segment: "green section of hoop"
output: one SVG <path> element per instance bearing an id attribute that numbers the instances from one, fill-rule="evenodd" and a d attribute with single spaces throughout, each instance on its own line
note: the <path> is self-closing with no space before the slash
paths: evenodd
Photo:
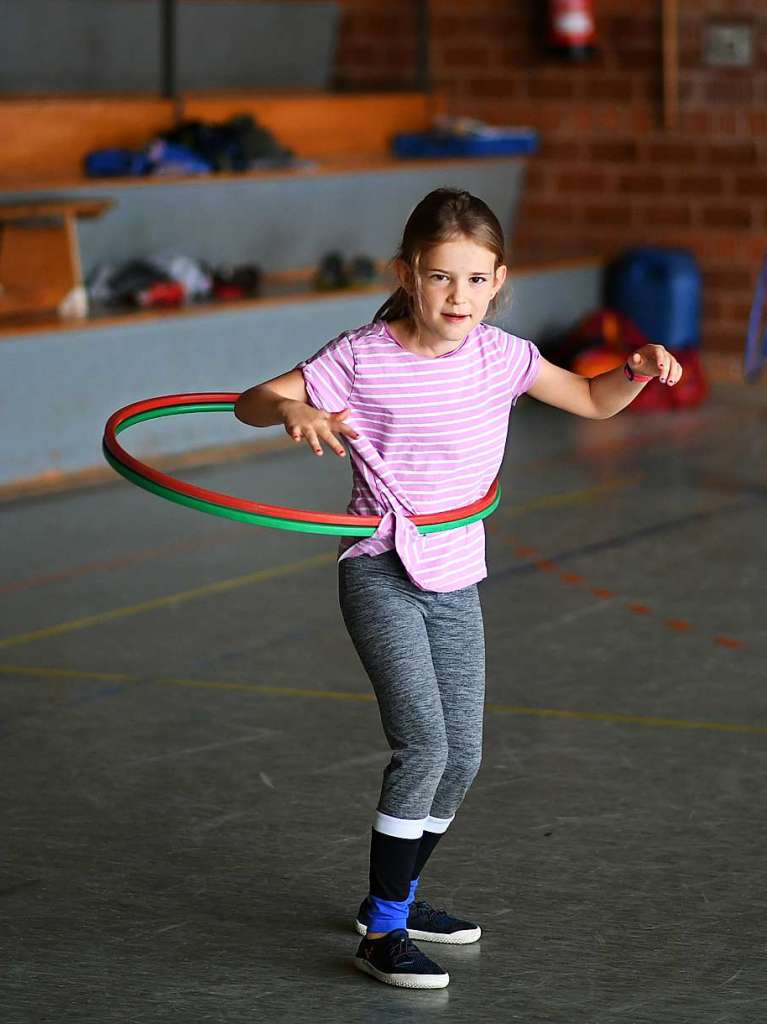
<path id="1" fill-rule="evenodd" d="M 105 458 L 115 470 L 132 483 L 169 501 L 200 511 L 248 524 L 297 532 L 341 536 L 369 537 L 375 533 L 377 527 L 331 524 L 274 517 L 231 508 L 178 492 L 142 476 L 123 464 L 104 445 L 103 450 Z M 234 410 L 234 402 L 219 403 L 203 403 L 154 409 L 129 417 L 115 428 L 115 435 L 140 422 L 165 416 L 199 412 L 223 411 L 230 412 Z M 434 533 L 469 525 L 485 518 L 494 512 L 501 500 L 501 487 L 499 482 L 496 497 L 488 507 L 470 516 L 444 523 L 416 526 L 421 534 Z"/>
<path id="2" fill-rule="evenodd" d="M 235 403 L 227 402 L 225 403 L 201 403 L 186 405 L 177 405 L 149 410 L 129 417 L 115 428 L 115 437 L 129 427 L 144 421 L 174 415 L 198 412 L 233 412 Z"/>

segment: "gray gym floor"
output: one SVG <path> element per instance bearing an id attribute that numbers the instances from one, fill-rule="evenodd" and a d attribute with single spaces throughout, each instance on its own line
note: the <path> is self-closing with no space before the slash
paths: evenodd
<path id="1" fill-rule="evenodd" d="M 0 1004 L 2 1022 L 309 1022 L 502 1021 L 618 1024 L 747 1023 L 767 1020 L 767 971 L 765 967 L 767 719 L 765 600 L 765 408 L 720 400 L 683 414 L 621 415 L 603 422 L 583 421 L 524 398 L 513 415 L 501 508 L 488 522 L 488 578 L 481 586 L 489 648 L 485 762 L 474 787 L 425 873 L 422 895 L 483 925 L 481 943 L 456 949 L 423 945 L 452 975 L 448 989 L 429 993 L 390 989 L 355 971 L 349 962 L 359 942 L 350 925 L 366 886 L 369 829 L 387 753 L 374 701 L 337 610 L 333 539 L 258 529 L 180 508 L 124 482 L 0 506 L 2 558 L 0 662 L 3 854 Z M 281 451 L 183 473 L 204 486 L 274 503 L 343 510 L 349 464 L 302 449 Z"/>

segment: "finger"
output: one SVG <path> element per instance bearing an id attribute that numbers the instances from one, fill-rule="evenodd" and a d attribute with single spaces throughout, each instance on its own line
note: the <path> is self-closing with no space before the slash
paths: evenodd
<path id="1" fill-rule="evenodd" d="M 332 431 L 328 428 L 321 432 L 321 436 L 325 440 L 335 453 L 341 457 L 345 456 L 345 450 L 339 442 Z"/>
<path id="2" fill-rule="evenodd" d="M 316 433 L 314 429 L 310 428 L 305 428 L 305 435 L 307 442 L 316 454 L 321 456 L 323 452 Z"/>
<path id="3" fill-rule="evenodd" d="M 359 436 L 351 425 L 340 421 L 349 414 L 350 410 L 346 409 L 338 413 L 331 414 L 329 418 L 331 429 L 337 434 L 342 433 L 355 439 Z"/>
<path id="4" fill-rule="evenodd" d="M 301 432 L 301 428 L 297 426 L 290 428 L 286 428 L 287 431 L 292 440 L 296 442 L 300 442 L 302 438 Z"/>

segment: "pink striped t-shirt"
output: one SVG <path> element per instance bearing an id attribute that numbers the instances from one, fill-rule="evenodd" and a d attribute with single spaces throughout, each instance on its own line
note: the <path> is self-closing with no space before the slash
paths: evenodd
<path id="1" fill-rule="evenodd" d="M 382 320 L 334 338 L 310 358 L 300 363 L 311 405 L 329 412 L 351 409 L 346 421 L 359 433 L 358 439 L 343 438 L 351 456 L 353 486 L 348 513 L 383 516 L 376 533 L 368 538 L 343 537 L 339 545 L 339 559 L 396 549 L 411 581 L 422 590 L 451 592 L 486 578 L 484 522 L 423 535 L 407 516 L 433 513 L 462 507 L 483 497 L 497 475 L 504 452 L 510 411 L 519 396 L 531 387 L 539 369 L 540 350 L 532 343 L 483 323 L 472 329 L 458 348 L 437 358 L 418 355 L 402 347 Z"/>

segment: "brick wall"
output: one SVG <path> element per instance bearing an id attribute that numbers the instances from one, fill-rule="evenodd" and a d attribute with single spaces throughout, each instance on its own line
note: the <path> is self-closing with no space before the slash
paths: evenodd
<path id="1" fill-rule="evenodd" d="M 594 249 L 611 253 L 628 244 L 649 243 L 687 246 L 695 252 L 704 273 L 704 337 L 706 346 L 734 352 L 742 348 L 755 277 L 767 245 L 767 6 L 743 0 L 680 0 L 680 122 L 672 133 L 662 128 L 661 3 L 648 0 L 596 0 L 600 54 L 583 65 L 568 65 L 548 56 L 541 46 L 540 0 L 431 0 L 430 55 L 435 87 L 446 94 L 451 114 L 476 116 L 496 124 L 531 124 L 542 132 L 542 153 L 531 161 L 516 242 L 524 247 Z M 415 3 L 404 0 L 345 0 L 338 56 L 338 84 L 347 87 L 395 87 L 413 84 L 417 67 Z M 754 25 L 756 49 L 753 69 L 721 71 L 705 67 L 701 57 L 705 21 L 713 16 L 745 17 Z"/>

